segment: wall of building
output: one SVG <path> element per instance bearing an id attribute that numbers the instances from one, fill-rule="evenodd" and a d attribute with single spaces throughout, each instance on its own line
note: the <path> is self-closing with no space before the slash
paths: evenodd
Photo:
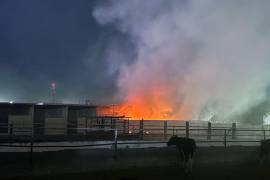
<path id="1" fill-rule="evenodd" d="M 61 105 L 53 104 L 26 104 L 22 103 L 18 104 L 10 103 L 0 103 L 0 134 L 9 134 L 11 131 L 15 135 L 29 135 L 29 132 L 25 132 L 33 127 L 34 131 L 34 135 L 42 135 L 47 134 L 49 135 L 58 134 L 77 133 L 77 130 L 68 130 L 63 128 L 77 128 L 79 120 L 81 125 L 81 119 L 85 117 L 96 116 L 96 107 L 92 106 L 79 105 L 59 104 Z M 21 132 L 18 132 L 18 128 L 22 130 Z M 12 126 L 13 130 L 9 131 Z M 25 128 L 24 133 L 22 128 Z"/>
<path id="2" fill-rule="evenodd" d="M 67 134 L 67 120 L 64 118 L 45 118 L 45 124 L 44 129 L 45 127 L 45 132 L 43 132 L 47 135 L 63 134 Z"/>

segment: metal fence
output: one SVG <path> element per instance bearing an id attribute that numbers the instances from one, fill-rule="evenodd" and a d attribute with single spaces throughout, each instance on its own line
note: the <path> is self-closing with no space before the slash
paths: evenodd
<path id="1" fill-rule="evenodd" d="M 259 141 L 263 139 L 267 139 L 270 135 L 270 130 L 268 126 L 251 126 L 241 125 L 234 123 L 230 124 L 226 123 L 213 123 L 201 121 L 156 121 L 132 120 L 128 121 L 126 120 L 122 121 L 118 120 L 100 124 L 95 123 L 75 124 L 55 125 L 54 127 L 38 124 L 34 124 L 31 126 L 16 126 L 12 124 L 0 124 L 0 128 L 8 129 L 7 133 L 0 134 L 0 142 L 15 141 L 19 139 L 21 140 L 30 138 L 43 141 L 57 141 L 82 139 L 95 141 L 96 140 L 109 140 L 108 137 L 112 136 L 112 129 L 117 129 L 118 133 L 118 138 L 122 140 L 166 140 L 173 135 L 193 138 L 199 141 L 216 141 L 220 140 L 243 141 Z M 34 131 L 40 132 L 38 134 Z"/>
<path id="2" fill-rule="evenodd" d="M 227 124 L 193 121 L 146 121 L 142 120 L 136 121 L 116 121 L 111 123 L 97 124 L 93 124 L 82 127 L 78 123 L 76 128 L 56 128 L 43 128 L 43 134 L 34 134 L 34 125 L 31 127 L 17 127 L 11 124 L 6 124 L 9 133 L 0 135 L 0 148 L 23 148 L 30 152 L 29 161 L 32 162 L 33 152 L 38 150 L 48 148 L 57 149 L 91 148 L 110 147 L 114 151 L 114 155 L 117 156 L 117 152 L 120 146 L 143 145 L 147 146 L 160 145 L 166 146 L 164 145 L 170 137 L 174 135 L 193 138 L 200 147 L 200 145 L 213 146 L 222 146 L 226 148 L 233 145 L 258 145 L 261 140 L 266 139 L 270 136 L 270 129 L 266 126 L 249 126 L 240 125 L 235 123 Z M 80 142 L 85 141 L 85 143 L 69 143 L 71 142 Z M 2 128 L 5 125 L 1 124 Z M 66 141 L 68 143 L 62 144 Z"/>
<path id="3" fill-rule="evenodd" d="M 118 120 L 119 121 L 112 121 L 101 123 L 88 123 L 71 125 L 71 129 L 69 125 L 59 125 L 59 127 L 45 127 L 44 125 L 34 124 L 30 127 L 22 126 L 15 126 L 12 124 L 1 124 L 0 127 L 8 129 L 8 133 L 0 134 L 0 144 L 7 143 L 30 142 L 34 143 L 39 142 L 46 142 L 79 141 L 113 141 L 118 140 L 127 141 L 134 140 L 141 141 L 162 143 L 166 142 L 168 138 L 174 135 L 193 138 L 199 143 L 206 143 L 211 144 L 218 143 L 225 146 L 230 145 L 242 145 L 242 143 L 258 143 L 263 139 L 267 139 L 270 135 L 270 129 L 266 126 L 251 126 L 241 125 L 234 123 L 230 124 L 226 123 L 213 123 L 202 121 L 169 121 L 129 120 L 131 121 L 126 120 L 122 121 Z M 35 133 L 35 130 L 39 130 L 40 134 Z M 117 137 L 114 136 L 117 131 Z M 113 145 L 110 142 L 109 145 Z"/>

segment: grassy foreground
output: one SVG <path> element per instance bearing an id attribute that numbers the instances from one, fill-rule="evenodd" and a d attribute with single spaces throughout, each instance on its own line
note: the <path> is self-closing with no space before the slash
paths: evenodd
<path id="1" fill-rule="evenodd" d="M 92 180 L 141 180 L 148 180 L 152 179 L 156 180 L 167 179 L 165 180 L 174 179 L 187 179 L 194 180 L 192 179 L 223 180 L 237 179 L 240 180 L 242 179 L 247 180 L 270 180 L 270 166 L 264 166 L 256 164 L 248 163 L 250 164 L 231 165 L 233 164 L 222 164 L 194 166 L 193 172 L 190 174 L 186 174 L 180 169 L 175 166 L 165 167 L 153 167 L 137 168 L 117 170 L 98 171 L 92 172 L 73 173 L 57 174 L 49 174 L 44 176 L 28 177 L 17 177 L 11 179 L 39 179 L 41 180 L 54 179 L 61 180 L 59 179 L 68 180 L 85 180 L 83 179 Z"/>

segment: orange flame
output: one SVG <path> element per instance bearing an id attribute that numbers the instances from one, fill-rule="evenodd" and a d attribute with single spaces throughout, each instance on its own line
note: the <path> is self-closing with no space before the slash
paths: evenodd
<path id="1" fill-rule="evenodd" d="M 144 94 L 131 94 L 127 95 L 123 103 L 117 105 L 113 105 L 108 109 L 103 112 L 113 115 L 130 117 L 132 119 L 159 120 L 175 120 L 186 119 L 190 118 L 189 113 L 190 115 L 188 106 L 174 107 L 174 106 L 169 97 L 169 92 L 168 88 L 163 87 L 159 87 L 154 90 L 149 92 L 145 92 Z"/>

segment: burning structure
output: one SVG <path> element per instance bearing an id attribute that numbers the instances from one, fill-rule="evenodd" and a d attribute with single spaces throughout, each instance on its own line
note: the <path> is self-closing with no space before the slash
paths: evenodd
<path id="1" fill-rule="evenodd" d="M 234 121 L 238 119 L 243 122 L 260 123 L 263 115 L 262 109 L 269 109 L 265 102 L 269 100 L 268 88 L 270 84 L 269 61 L 270 54 L 268 49 L 270 36 L 270 32 L 268 20 L 270 16 L 268 9 L 270 5 L 268 1 L 258 2 L 249 2 L 242 0 L 236 2 L 232 0 L 221 2 L 209 0 L 203 2 L 174 0 L 169 2 L 165 0 L 151 0 L 146 2 L 142 0 L 134 1 L 127 1 L 123 0 L 117 1 L 108 0 L 106 4 L 101 4 L 95 8 L 93 14 L 97 21 L 101 25 L 113 26 L 128 37 L 135 47 L 135 55 L 131 56 L 125 52 L 117 51 L 113 48 L 109 49 L 108 61 L 112 68 L 119 67 L 116 72 L 120 74 L 117 82 L 118 88 L 118 97 L 121 101 L 119 108 L 119 112 L 135 118 L 156 119 L 198 119 L 203 116 L 208 117 L 215 113 L 218 121 Z M 132 63 L 126 63 L 126 57 L 133 59 Z"/>

